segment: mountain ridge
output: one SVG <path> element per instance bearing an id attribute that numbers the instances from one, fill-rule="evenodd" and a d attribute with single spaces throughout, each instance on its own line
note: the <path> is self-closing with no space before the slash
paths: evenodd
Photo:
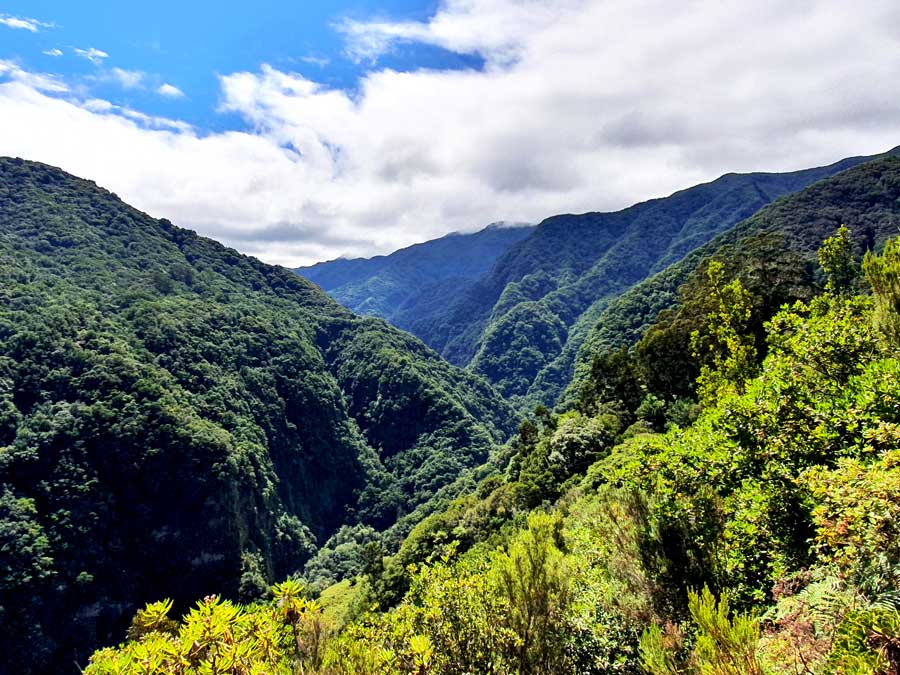
<path id="1" fill-rule="evenodd" d="M 39 163 L 0 158 L 0 544 L 12 554 L 0 598 L 0 628 L 11 644 L 29 644 L 31 673 L 57 668 L 120 635 L 135 606 L 166 596 L 184 609 L 199 592 L 249 598 L 269 582 L 295 572 L 338 527 L 358 523 L 403 535 L 465 473 L 483 463 L 516 426 L 514 413 L 483 379 L 452 367 L 419 340 L 379 319 L 358 317 L 286 268 L 274 267 L 134 209 L 94 183 Z"/>
<path id="2" fill-rule="evenodd" d="M 501 253 L 528 234 L 534 226 L 523 223 L 506 223 L 501 221 L 489 225 L 474 233 L 451 232 L 438 238 L 399 249 L 390 254 L 364 258 L 341 258 L 294 269 L 299 275 L 317 284 L 342 304 L 358 313 L 386 318 L 399 327 L 407 329 L 407 317 L 421 316 L 423 307 L 430 295 L 449 289 L 458 290 L 487 270 Z"/>
<path id="3" fill-rule="evenodd" d="M 862 156 L 842 159 L 830 165 L 786 173 L 761 172 L 725 174 L 716 179 L 615 211 L 554 215 L 542 221 L 498 257 L 489 270 L 465 284 L 453 283 L 435 287 L 432 297 L 404 306 L 385 308 L 372 305 L 368 309 L 421 338 L 451 362 L 485 376 L 520 409 L 526 410 L 537 404 L 554 405 L 572 378 L 579 349 L 608 304 L 635 284 L 663 270 L 720 233 L 748 217 L 783 194 L 793 193 L 812 183 L 871 159 Z"/>

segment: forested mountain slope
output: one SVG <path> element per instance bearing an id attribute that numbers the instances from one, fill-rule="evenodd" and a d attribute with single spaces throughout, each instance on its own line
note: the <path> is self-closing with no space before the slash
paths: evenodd
<path id="1" fill-rule="evenodd" d="M 876 247 L 900 230 L 900 159 L 893 151 L 885 157 L 870 161 L 781 199 L 686 255 L 683 259 L 628 290 L 609 304 L 592 328 L 578 355 L 573 381 L 567 393 L 568 400 L 573 401 L 589 375 L 591 364 L 598 354 L 635 344 L 655 324 L 660 323 L 639 345 L 638 352 L 680 354 L 682 363 L 677 368 L 672 361 L 668 366 L 678 372 L 690 358 L 690 334 L 702 317 L 684 311 L 664 313 L 684 303 L 684 296 L 679 301 L 679 288 L 696 296 L 704 293 L 706 262 L 711 258 L 724 260 L 732 276 L 740 276 L 748 287 L 761 298 L 756 319 L 758 330 L 782 303 L 809 297 L 815 285 L 816 251 L 819 243 L 844 223 L 850 228 L 857 254 Z M 683 378 L 690 380 L 696 373 L 682 373 Z"/>
<path id="2" fill-rule="evenodd" d="M 785 174 L 728 174 L 710 183 L 680 191 L 667 198 L 651 200 L 617 212 L 556 216 L 541 222 L 532 235 L 505 254 L 485 277 L 443 317 L 443 322 L 425 339 L 454 363 L 468 363 L 471 370 L 486 375 L 506 395 L 530 408 L 537 403 L 552 404 L 571 378 L 573 365 L 579 346 L 605 306 L 628 288 L 667 266 L 782 195 L 789 193 L 862 162 L 864 158 L 851 158 L 826 167 Z"/>
<path id="3" fill-rule="evenodd" d="M 295 269 L 301 276 L 317 284 L 343 305 L 360 314 L 381 317 L 402 328 L 417 334 L 415 326 L 429 322 L 433 314 L 444 311 L 447 295 L 460 294 L 475 280 L 490 269 L 499 256 L 531 232 L 533 225 L 497 223 L 490 225 L 478 232 L 466 234 L 456 233 L 399 250 L 389 255 L 354 259 L 338 259 Z"/>
<path id="4" fill-rule="evenodd" d="M 212 592 L 252 598 L 270 581 L 293 572 L 343 523 L 365 523 L 382 530 L 426 502 L 468 468 L 480 464 L 516 424 L 508 406 L 482 379 L 452 367 L 419 341 L 379 320 L 357 317 L 289 270 L 270 266 L 135 210 L 92 183 L 39 163 L 0 158 L 0 574 L 0 632 L 12 661 L 3 660 L 4 672 L 68 672 L 95 647 L 119 637 L 137 605 L 166 596 L 180 605 Z"/>
<path id="5" fill-rule="evenodd" d="M 896 675 L 900 661 L 900 239 L 863 255 L 849 228 L 839 227 L 816 247 L 818 263 L 806 300 L 778 308 L 757 326 L 774 295 L 755 279 L 760 267 L 720 255 L 680 290 L 679 317 L 686 321 L 700 316 L 691 351 L 667 355 L 697 373 L 696 392 L 671 407 L 646 391 L 661 362 L 648 364 L 626 349 L 603 359 L 577 409 L 558 414 L 538 408 L 508 446 L 504 468 L 417 525 L 395 557 L 372 555 L 359 576 L 317 596 L 293 579 L 274 586 L 270 601 L 243 608 L 214 597 L 202 598 L 182 620 L 162 601 L 137 613 L 126 644 L 94 654 L 85 675 L 137 675 L 145 673 L 300 673 L 320 675 L 816 675 Z M 840 183 L 842 215 L 872 228 L 892 214 L 888 202 L 897 201 L 896 160 L 889 160 Z M 768 268 L 776 288 L 803 290 L 806 271 Z M 798 261 L 796 252 L 781 248 L 780 266 Z M 645 333 L 672 330 L 670 315 Z M 777 243 L 763 237 L 757 249 L 778 253 Z M 820 201 L 820 217 L 831 218 L 829 203 Z"/>
<path id="6" fill-rule="evenodd" d="M 389 274 L 380 271 L 365 282 L 347 281 L 361 270 L 384 264 L 377 258 L 370 261 L 336 261 L 302 271 L 346 305 L 378 314 L 416 335 L 452 362 L 485 376 L 520 409 L 556 402 L 573 376 L 573 366 L 583 341 L 611 302 L 634 285 L 659 272 L 776 199 L 870 159 L 859 157 L 846 159 L 829 166 L 790 173 L 727 174 L 716 180 L 615 212 L 556 216 L 546 219 L 501 255 L 491 268 L 474 280 L 429 286 L 398 309 L 385 306 L 383 300 L 393 288 Z M 397 254 L 413 255 L 416 247 Z M 422 246 L 432 246 L 445 240 L 438 240 Z"/>

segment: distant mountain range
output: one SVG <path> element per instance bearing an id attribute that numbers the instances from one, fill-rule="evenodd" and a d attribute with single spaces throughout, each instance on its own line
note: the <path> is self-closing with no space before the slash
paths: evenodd
<path id="1" fill-rule="evenodd" d="M 336 300 L 356 313 L 384 318 L 399 327 L 417 334 L 416 326 L 425 324 L 446 310 L 447 299 L 464 293 L 477 279 L 490 270 L 499 257 L 516 244 L 530 235 L 535 226 L 522 223 L 494 223 L 475 233 L 451 233 L 440 238 L 403 248 L 389 255 L 354 259 L 338 259 L 295 269 L 297 273 L 318 285 Z"/>
<path id="2" fill-rule="evenodd" d="M 341 303 L 359 312 L 379 316 L 416 335 L 452 362 L 484 376 L 521 409 L 557 403 L 573 376 L 577 355 L 588 335 L 601 329 L 597 325 L 609 305 L 636 285 L 672 265 L 777 199 L 874 158 L 853 157 L 822 167 L 787 173 L 726 174 L 719 179 L 615 212 L 552 216 L 532 228 L 488 228 L 476 234 L 448 236 L 377 258 L 330 261 L 296 271 L 319 285 Z"/>

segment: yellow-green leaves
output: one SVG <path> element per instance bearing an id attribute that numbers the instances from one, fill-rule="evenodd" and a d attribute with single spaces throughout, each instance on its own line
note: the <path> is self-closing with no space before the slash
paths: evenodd
<path id="1" fill-rule="evenodd" d="M 851 233 L 845 225 L 841 225 L 834 236 L 825 239 L 818 252 L 819 264 L 827 276 L 827 282 L 826 289 L 834 294 L 843 295 L 848 294 L 852 289 L 853 283 L 858 275 L 858 266 L 853 257 Z"/>
<path id="2" fill-rule="evenodd" d="M 173 605 L 172 600 L 166 599 L 158 602 L 148 604 L 136 614 L 129 629 L 128 634 L 129 639 L 135 640 L 150 632 L 158 632 L 173 633 L 177 631 L 177 623 L 168 617 Z"/>
<path id="3" fill-rule="evenodd" d="M 205 597 L 186 615 L 180 626 L 167 618 L 173 604 L 168 600 L 150 604 L 138 612 L 129 635 L 130 641 L 117 650 L 107 649 L 96 652 L 85 671 L 86 675 L 243 675 L 303 672 L 316 672 L 323 663 L 327 633 L 320 619 L 321 612 L 317 604 L 302 597 L 302 586 L 290 579 L 273 589 L 276 600 L 271 604 L 248 609 L 214 596 Z"/>
<path id="4" fill-rule="evenodd" d="M 743 385 L 755 372 L 757 354 L 753 336 L 749 330 L 752 313 L 752 299 L 738 277 L 725 284 L 725 268 L 721 262 L 714 260 L 709 263 L 707 273 L 718 307 L 708 315 L 704 332 L 696 331 L 691 336 L 692 347 L 695 356 L 704 363 L 697 381 L 699 397 L 705 404 L 712 405 L 723 390 L 743 391 Z"/>
<path id="5" fill-rule="evenodd" d="M 836 468 L 815 467 L 804 474 L 801 481 L 810 489 L 816 504 L 813 512 L 820 555 L 836 564 L 844 571 L 870 583 L 876 578 L 873 568 L 882 557 L 892 560 L 900 559 L 900 449 L 888 452 L 878 461 L 870 464 L 854 459 L 841 460 Z"/>
<path id="6" fill-rule="evenodd" d="M 434 648 L 428 635 L 413 635 L 409 641 L 410 649 L 413 655 L 413 660 L 415 668 L 423 675 L 427 672 L 432 662 L 434 654 Z"/>
<path id="7" fill-rule="evenodd" d="M 876 325 L 894 346 L 900 346 L 900 240 L 894 239 L 887 242 L 882 254 L 867 253 L 863 262 L 863 270 L 873 290 L 875 299 L 875 313 L 874 317 Z"/>
<path id="8" fill-rule="evenodd" d="M 680 629 L 670 624 L 664 630 L 655 625 L 646 629 L 641 639 L 641 655 L 644 668 L 651 675 L 763 675 L 764 671 L 756 654 L 761 634 L 759 622 L 755 617 L 738 613 L 732 614 L 727 597 L 723 595 L 718 601 L 708 587 L 699 592 L 688 592 L 688 607 L 692 621 L 697 629 L 694 646 L 690 654 L 684 654 L 684 645 Z"/>

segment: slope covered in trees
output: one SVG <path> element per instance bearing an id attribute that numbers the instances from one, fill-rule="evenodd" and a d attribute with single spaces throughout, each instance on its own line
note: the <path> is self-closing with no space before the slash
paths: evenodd
<path id="1" fill-rule="evenodd" d="M 427 324 L 437 314 L 444 310 L 447 297 L 461 293 L 490 268 L 499 257 L 533 230 L 533 225 L 496 223 L 474 233 L 452 233 L 440 238 L 405 248 L 388 255 L 364 259 L 338 259 L 295 269 L 299 275 L 317 284 L 343 305 L 360 314 L 382 317 L 400 328 L 418 334 L 416 326 Z"/>
<path id="2" fill-rule="evenodd" d="M 592 329 L 580 351 L 567 397 L 570 403 L 578 396 L 598 358 L 606 358 L 618 348 L 636 345 L 635 354 L 645 370 L 681 378 L 679 387 L 663 382 L 662 388 L 680 395 L 690 392 L 696 371 L 690 369 L 690 337 L 709 309 L 710 296 L 707 281 L 707 263 L 712 257 L 724 263 L 729 275 L 740 276 L 757 299 L 752 313 L 758 348 L 764 349 L 763 324 L 783 303 L 810 297 L 820 280 L 815 253 L 820 242 L 843 224 L 849 226 L 857 256 L 897 234 L 900 221 L 900 158 L 891 155 L 863 164 L 783 198 L 688 254 L 680 261 L 630 289 L 609 304 Z"/>
<path id="3" fill-rule="evenodd" d="M 647 201 L 614 213 L 592 213 L 554 216 L 543 221 L 525 238 L 511 246 L 488 271 L 468 283 L 455 283 L 397 313 L 376 312 L 418 336 L 448 359 L 488 378 L 506 397 L 523 410 L 556 403 L 571 380 L 580 347 L 610 304 L 633 286 L 662 271 L 776 199 L 870 159 L 861 157 L 845 159 L 830 166 L 789 173 L 728 174 L 714 181 L 677 192 L 669 197 Z M 356 261 L 336 261 L 334 270 L 361 264 Z M 330 291 L 344 303 L 346 288 Z"/>
<path id="4" fill-rule="evenodd" d="M 210 592 L 252 599 L 273 580 L 298 571 L 328 537 L 345 524 L 405 532 L 467 469 L 483 463 L 515 423 L 506 403 L 481 379 L 452 367 L 421 342 L 379 320 L 357 317 L 287 269 L 272 267 L 131 208 L 92 183 L 39 163 L 0 158 L 0 391 L 0 631 L 4 638 L 2 672 L 69 672 L 98 645 L 119 637 L 134 609 L 149 600 L 170 596 L 178 607 Z"/>
<path id="5" fill-rule="evenodd" d="M 775 199 L 862 162 L 865 158 L 851 158 L 829 166 L 786 174 L 728 174 L 715 181 L 675 193 L 669 197 L 639 204 L 616 213 L 557 216 L 541 222 L 534 234 L 508 252 L 474 290 L 453 309 L 439 331 L 440 337 L 426 339 L 454 363 L 467 362 L 471 370 L 486 375 L 506 395 L 527 409 L 539 403 L 552 405 L 571 379 L 578 348 L 607 304 L 642 279 L 662 270 Z"/>
<path id="6" fill-rule="evenodd" d="M 583 674 L 714 675 L 893 675 L 900 667 L 900 347 L 900 243 L 890 241 L 881 253 L 867 252 L 861 267 L 850 230 L 839 228 L 819 250 L 821 273 L 809 300 L 782 307 L 763 327 L 765 358 L 757 359 L 752 310 L 759 298 L 724 261 L 712 261 L 705 270 L 712 303 L 684 292 L 684 305 L 703 302 L 695 311 L 705 315 L 693 340 L 700 395 L 694 420 L 655 431 L 659 411 L 648 404 L 636 415 L 604 397 L 583 399 L 581 409 L 558 415 L 539 409 L 510 446 L 508 466 L 417 526 L 395 559 L 373 560 L 357 583 L 357 601 L 345 625 L 334 623 L 328 593 L 316 602 L 293 580 L 274 586 L 270 601 L 243 608 L 208 596 L 179 623 L 162 601 L 136 615 L 126 645 L 94 654 L 87 675 L 121 673 L 277 672 L 328 675 L 551 675 Z M 399 562 L 405 571 L 401 598 L 391 598 Z"/>

